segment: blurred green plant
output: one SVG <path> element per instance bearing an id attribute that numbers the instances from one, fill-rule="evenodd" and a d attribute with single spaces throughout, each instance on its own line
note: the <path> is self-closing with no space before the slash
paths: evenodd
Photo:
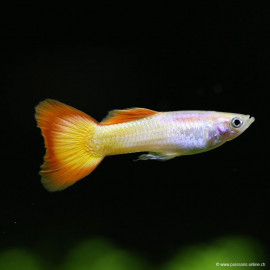
<path id="1" fill-rule="evenodd" d="M 33 254 L 26 250 L 17 248 L 5 250 L 0 253 L 0 270 L 42 270 L 46 269 L 63 270 L 148 270 L 152 269 L 167 270 L 202 270 L 232 269 L 238 267 L 229 264 L 236 263 L 264 263 L 265 258 L 262 247 L 256 240 L 246 237 L 230 236 L 232 237 L 221 238 L 210 243 L 199 244 L 188 247 L 181 250 L 170 260 L 163 265 L 154 267 L 145 261 L 140 257 L 131 252 L 119 248 L 108 241 L 103 239 L 96 239 L 86 240 L 79 243 L 69 251 L 62 263 L 54 265 L 46 260 L 41 261 L 37 255 Z M 248 269 L 258 269 L 258 266 L 248 266 Z M 228 266 L 220 265 L 223 263 L 228 263 Z M 267 270 L 267 264 L 266 267 L 259 267 Z"/>
<path id="2" fill-rule="evenodd" d="M 117 248 L 107 241 L 99 239 L 95 239 L 82 242 L 74 248 L 71 251 L 67 258 L 64 268 L 66 270 L 90 270 L 88 269 L 95 270 L 140 270 L 149 269 L 144 261 L 140 258 L 138 256 L 132 255 L 126 251 Z"/>
<path id="3" fill-rule="evenodd" d="M 164 270 L 203 270 L 201 269 L 210 270 L 217 270 L 218 268 L 225 269 L 232 269 L 238 267 L 240 266 L 234 266 L 231 264 L 238 263 L 251 263 L 255 262 L 264 263 L 264 256 L 263 251 L 261 247 L 258 242 L 249 238 L 241 237 L 228 237 L 226 238 L 221 238 L 210 244 L 198 245 L 183 249 L 171 260 L 161 269 Z M 258 269 L 258 267 L 252 266 L 247 266 L 248 269 Z M 228 263 L 228 266 L 224 265 Z"/>
<path id="4" fill-rule="evenodd" d="M 42 264 L 38 257 L 31 254 L 27 251 L 22 249 L 14 248 L 15 249 L 10 249 L 3 251 L 0 255 L 0 270 L 39 270 L 43 269 L 41 266 Z"/>

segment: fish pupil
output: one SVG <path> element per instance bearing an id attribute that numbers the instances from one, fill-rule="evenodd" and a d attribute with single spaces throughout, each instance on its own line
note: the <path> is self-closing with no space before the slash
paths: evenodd
<path id="1" fill-rule="evenodd" d="M 234 122 L 234 123 L 236 126 L 240 125 L 240 120 L 236 119 Z"/>

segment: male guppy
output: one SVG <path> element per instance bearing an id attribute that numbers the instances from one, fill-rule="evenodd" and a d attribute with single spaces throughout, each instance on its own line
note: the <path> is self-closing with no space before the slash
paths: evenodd
<path id="1" fill-rule="evenodd" d="M 44 187 L 50 191 L 63 190 L 89 174 L 95 169 L 105 156 L 138 152 L 149 152 L 140 156 L 139 159 L 145 160 L 149 159 L 166 160 L 183 155 L 189 155 L 204 152 L 217 147 L 230 140 L 234 139 L 246 130 L 255 119 L 247 115 L 209 111 L 189 111 L 159 112 L 142 108 L 135 108 L 124 110 L 112 110 L 105 119 L 100 123 L 81 111 L 55 100 L 47 99 L 37 105 L 35 117 L 45 139 L 46 153 L 40 173 Z"/>

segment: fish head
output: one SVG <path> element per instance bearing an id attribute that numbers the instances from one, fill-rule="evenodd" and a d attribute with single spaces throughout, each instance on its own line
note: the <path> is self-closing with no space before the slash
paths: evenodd
<path id="1" fill-rule="evenodd" d="M 237 137 L 245 131 L 255 120 L 255 118 L 248 115 L 229 113 L 218 113 L 215 123 L 214 128 L 215 132 L 215 136 L 218 137 L 220 142 L 224 142 L 229 141 Z"/>

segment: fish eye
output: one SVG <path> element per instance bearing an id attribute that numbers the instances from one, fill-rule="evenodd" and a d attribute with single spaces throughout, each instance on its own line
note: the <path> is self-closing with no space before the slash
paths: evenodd
<path id="1" fill-rule="evenodd" d="M 238 128 L 242 126 L 243 122 L 239 117 L 235 117 L 231 120 L 231 124 L 234 128 Z"/>

